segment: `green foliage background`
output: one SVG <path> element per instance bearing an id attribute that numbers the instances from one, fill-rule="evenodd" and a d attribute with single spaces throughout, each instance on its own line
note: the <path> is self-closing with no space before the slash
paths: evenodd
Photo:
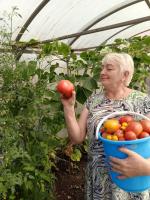
<path id="1" fill-rule="evenodd" d="M 12 32 L 7 33 L 6 30 L 1 28 L 1 46 L 5 48 L 5 53 L 0 53 L 0 144 L 0 199 L 19 200 L 46 200 L 54 198 L 54 190 L 55 177 L 53 172 L 57 159 L 57 151 L 63 151 L 68 140 L 57 137 L 57 133 L 65 127 L 63 111 L 59 96 L 55 89 L 57 82 L 62 79 L 69 79 L 75 86 L 77 94 L 77 100 L 76 109 L 84 103 L 89 95 L 95 90 L 101 90 L 99 79 L 99 75 L 101 67 L 101 60 L 104 55 L 109 52 L 126 52 L 133 56 L 135 64 L 135 74 L 130 87 L 146 92 L 147 88 L 145 83 L 146 79 L 149 75 L 150 69 L 150 36 L 132 38 L 128 40 L 118 39 L 111 45 L 104 45 L 92 51 L 87 51 L 83 52 L 79 55 L 72 51 L 70 46 L 58 41 L 52 43 L 48 43 L 42 46 L 42 50 L 36 61 L 24 62 L 20 62 L 16 60 L 17 54 L 17 44 L 15 50 L 8 48 L 8 44 L 11 45 L 11 38 Z M 78 162 L 82 156 L 79 145 L 70 154 L 71 159 Z M 85 149 L 88 147 L 84 144 Z M 78 117 L 79 112 L 76 113 Z"/>

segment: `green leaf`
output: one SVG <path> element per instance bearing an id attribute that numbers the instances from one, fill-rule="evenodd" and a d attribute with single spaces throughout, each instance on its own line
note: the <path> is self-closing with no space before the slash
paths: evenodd
<path id="1" fill-rule="evenodd" d="M 145 52 L 143 55 L 142 53 L 141 61 L 145 63 L 146 64 L 150 64 L 150 55 L 147 55 Z"/>
<path id="2" fill-rule="evenodd" d="M 65 57 L 68 56 L 68 55 L 71 51 L 71 49 L 68 45 L 64 43 L 60 43 L 60 45 L 58 47 L 58 53 L 65 56 Z"/>
<path id="3" fill-rule="evenodd" d="M 150 36 L 146 36 L 144 37 L 143 38 L 143 43 L 147 45 L 149 48 L 150 44 Z"/>
<path id="4" fill-rule="evenodd" d="M 24 165 L 23 170 L 28 171 L 34 171 L 35 169 L 35 167 L 29 164 L 25 164 L 25 167 Z"/>
<path id="5" fill-rule="evenodd" d="M 34 187 L 34 185 L 32 181 L 28 180 L 25 182 L 25 186 L 27 190 L 32 191 Z"/>
<path id="6" fill-rule="evenodd" d="M 78 86 L 77 85 L 77 89 L 76 94 L 77 92 L 76 98 L 79 103 L 83 104 L 86 100 L 92 93 L 93 92 L 85 88 Z"/>
<path id="7" fill-rule="evenodd" d="M 80 86 L 81 86 L 86 89 L 92 91 L 97 88 L 97 83 L 93 78 L 89 77 L 83 77 L 78 81 L 80 82 Z"/>
<path id="8" fill-rule="evenodd" d="M 81 151 L 78 149 L 74 149 L 73 153 L 71 155 L 71 160 L 76 161 L 80 161 L 80 160 L 82 156 Z"/>

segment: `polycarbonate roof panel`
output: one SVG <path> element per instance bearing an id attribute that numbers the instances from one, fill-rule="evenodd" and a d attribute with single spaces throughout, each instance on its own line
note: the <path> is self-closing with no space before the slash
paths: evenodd
<path id="1" fill-rule="evenodd" d="M 91 4 L 91 0 L 72 0 L 74 1 L 68 0 L 51 0 L 39 14 L 28 28 L 28 32 L 26 31 L 22 39 L 24 40 L 28 40 L 33 36 L 38 39 L 44 40 L 74 33 L 79 31 L 81 27 L 82 27 L 87 23 L 97 16 L 100 12 L 104 12 L 104 11 L 112 6 L 108 1 L 104 1 L 100 0 L 94 0 Z M 116 4 L 120 1 L 116 0 L 111 1 L 114 4 Z M 40 29 L 38 28 L 36 27 L 40 27 Z"/>
<path id="2" fill-rule="evenodd" d="M 12 40 L 15 40 L 19 32 L 33 13 L 37 9 L 39 5 L 43 3 L 44 5 L 35 15 L 29 24 L 28 23 L 27 29 L 23 34 L 20 39 L 20 41 L 29 41 L 30 39 L 34 39 L 42 41 L 45 40 L 54 39 L 58 37 L 65 36 L 72 34 L 95 29 L 115 24 L 124 22 L 143 17 L 148 16 L 150 17 L 150 0 L 111 0 L 107 1 L 101 0 L 45 0 L 33 0 L 29 1 L 21 0 L 0 0 L 0 19 L 4 10 L 10 13 L 12 7 L 19 7 L 18 13 L 21 14 L 22 18 L 18 17 L 13 17 L 13 25 L 14 31 Z M 101 31 L 94 33 L 81 36 L 78 38 L 74 37 L 63 40 L 64 42 L 72 45 L 72 48 L 79 49 L 97 46 L 108 39 L 108 42 L 113 42 L 114 39 L 119 37 L 126 38 L 130 37 L 134 34 L 138 34 L 138 32 L 141 32 L 150 28 L 150 18 L 149 21 L 129 28 L 127 29 L 128 25 L 121 27 L 113 28 L 109 30 Z"/>
<path id="3" fill-rule="evenodd" d="M 87 35 L 85 35 L 81 37 L 72 44 L 72 47 L 75 49 L 81 49 L 82 47 L 86 48 L 94 46 L 94 47 L 99 45 L 105 41 L 109 36 L 114 34 L 119 31 L 123 29 L 121 28 L 116 28 L 116 29 L 104 31 L 91 34 Z"/>
<path id="4" fill-rule="evenodd" d="M 13 37 L 14 39 L 16 35 L 21 28 L 24 24 L 28 18 L 32 13 L 37 6 L 40 2 L 39 0 L 31 0 L 28 4 L 26 0 L 0 0 L 0 17 L 3 17 L 4 12 L 7 12 L 9 15 L 12 11 L 12 7 L 17 7 L 19 9 L 18 12 L 22 17 L 23 18 L 17 17 L 13 17 L 13 26 L 15 31 L 16 29 L 17 27 L 17 31 L 14 33 L 14 37 Z"/>
<path id="5" fill-rule="evenodd" d="M 126 38 L 130 37 L 134 34 L 141 32 L 150 28 L 150 21 L 143 23 L 141 23 L 132 27 L 126 26 L 120 28 L 116 28 L 109 30 L 102 31 L 97 33 L 90 34 L 85 36 L 81 36 L 72 46 L 76 49 L 79 48 L 79 50 L 83 46 L 86 48 L 99 45 L 108 39 L 109 43 L 114 41 L 114 39 L 121 38 Z M 110 25 L 119 23 L 132 20 L 135 19 L 144 17 L 149 15 L 150 14 L 150 10 L 146 4 L 145 2 L 140 2 L 138 3 L 123 9 L 105 18 L 91 28 L 89 29 L 94 29 L 96 28 L 108 26 Z M 116 32 L 116 34 L 113 38 L 113 36 Z M 112 38 L 110 39 L 108 38 L 112 36 Z M 128 12 L 128 16 L 127 14 Z"/>
<path id="6" fill-rule="evenodd" d="M 143 32 L 148 29 L 150 30 L 150 21 L 148 22 L 144 22 L 140 24 L 134 26 L 130 28 L 125 30 L 112 38 L 112 39 L 108 40 L 108 43 L 112 43 L 114 40 L 115 39 L 120 38 L 125 38 L 123 39 L 128 38 L 129 38 L 135 35 L 138 35 L 139 32 L 139 35 L 143 35 L 145 34 L 141 32 Z M 147 31 L 147 35 L 148 33 L 150 31 Z M 146 28 L 147 26 L 147 29 Z"/>
<path id="7" fill-rule="evenodd" d="M 144 17 L 150 15 L 150 10 L 148 6 L 146 5 L 145 1 L 141 1 L 143 2 L 140 2 L 126 8 L 122 9 L 107 17 L 98 23 L 94 26 L 93 25 L 92 30 L 93 28 L 97 28 L 103 26 L 109 25 L 117 23 L 121 23 L 122 22 L 127 21 L 138 18 Z"/>

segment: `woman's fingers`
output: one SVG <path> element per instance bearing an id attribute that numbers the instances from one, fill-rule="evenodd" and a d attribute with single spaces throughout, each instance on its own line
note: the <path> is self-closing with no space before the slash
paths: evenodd
<path id="1" fill-rule="evenodd" d="M 72 93 L 73 97 L 77 96 L 76 95 L 75 89 Z"/>
<path id="2" fill-rule="evenodd" d="M 64 106 L 68 108 L 69 108 L 75 105 L 76 97 L 76 93 L 74 90 L 72 93 L 72 96 L 68 98 L 66 98 L 62 93 L 60 96 L 61 101 L 63 105 Z"/>
<path id="3" fill-rule="evenodd" d="M 109 158 L 112 162 L 110 163 L 115 163 L 120 165 L 123 164 L 124 160 L 122 159 L 121 159 L 114 157 L 110 156 Z"/>
<path id="4" fill-rule="evenodd" d="M 112 171 L 117 173 L 121 175 L 117 176 L 118 179 L 124 179 L 129 177 L 124 174 L 126 172 L 122 169 L 124 169 L 123 166 L 119 165 L 115 163 L 110 162 L 111 168 Z M 125 175 L 122 175 L 123 174 Z"/>
<path id="5" fill-rule="evenodd" d="M 115 163 L 112 162 L 108 163 L 112 166 L 110 167 L 113 168 L 117 170 L 120 170 L 121 168 L 121 166 Z"/>
<path id="6" fill-rule="evenodd" d="M 127 157 L 123 159 L 121 159 L 114 157 L 109 157 L 110 161 L 110 164 L 112 168 L 112 170 L 120 174 L 121 174 L 120 179 L 124 179 L 126 177 L 131 177 L 141 175 L 145 173 L 145 171 L 143 170 L 146 165 L 146 160 L 138 154 L 126 148 L 120 148 L 120 151 L 128 155 L 127 156 Z"/>
<path id="7" fill-rule="evenodd" d="M 111 168 L 112 171 L 122 174 L 123 172 L 123 167 L 122 166 L 112 162 L 110 162 Z"/>
<path id="8" fill-rule="evenodd" d="M 134 156 L 138 153 L 133 152 L 133 151 L 126 148 L 120 147 L 122 148 L 118 148 L 120 149 L 118 150 L 128 155 L 129 156 Z"/>

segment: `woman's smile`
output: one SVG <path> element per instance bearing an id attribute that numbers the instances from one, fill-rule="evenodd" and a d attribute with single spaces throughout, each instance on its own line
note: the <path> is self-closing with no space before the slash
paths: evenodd
<path id="1" fill-rule="evenodd" d="M 104 81 L 109 79 L 109 77 L 105 75 L 101 75 L 100 77 L 101 81 Z"/>

